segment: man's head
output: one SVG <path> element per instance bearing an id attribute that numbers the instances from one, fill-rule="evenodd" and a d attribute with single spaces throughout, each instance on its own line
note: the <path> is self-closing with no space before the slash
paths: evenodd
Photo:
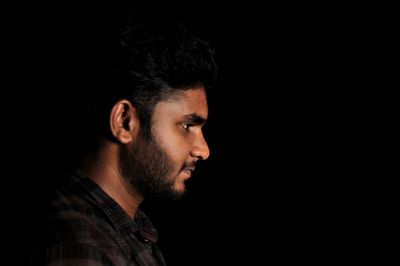
<path id="1" fill-rule="evenodd" d="M 127 26 L 110 27 L 93 35 L 94 47 L 90 44 L 89 68 L 83 65 L 82 69 L 92 69 L 86 72 L 84 94 L 79 93 L 81 103 L 78 108 L 83 132 L 87 133 L 82 139 L 80 146 L 84 148 L 84 152 L 97 149 L 104 139 L 120 146 L 119 156 L 120 162 L 119 169 L 122 175 L 135 190 L 143 195 L 154 194 L 180 196 L 184 190 L 184 181 L 189 178 L 197 161 L 207 159 L 209 150 L 202 132 L 202 127 L 206 121 L 208 114 L 206 91 L 214 84 L 216 69 L 213 52 L 208 45 L 179 25 L 160 18 L 147 17 L 142 19 L 132 18 Z"/>
<path id="2" fill-rule="evenodd" d="M 150 134 L 143 134 L 142 128 L 134 129 L 140 122 L 135 116 L 135 108 L 128 103 L 120 103 L 115 106 L 111 119 L 115 121 L 112 125 L 112 130 L 115 138 L 126 145 L 121 146 L 120 153 L 120 171 L 125 178 L 143 197 L 150 194 L 155 195 L 178 197 L 182 195 L 185 189 L 184 183 L 191 175 L 195 168 L 197 160 L 206 160 L 209 155 L 209 149 L 203 135 L 202 128 L 208 116 L 208 110 L 205 90 L 201 87 L 195 87 L 189 90 L 182 91 L 177 95 L 167 100 L 158 102 L 155 107 L 152 117 Z M 117 121 L 125 121 L 131 125 L 120 126 L 125 123 Z"/>

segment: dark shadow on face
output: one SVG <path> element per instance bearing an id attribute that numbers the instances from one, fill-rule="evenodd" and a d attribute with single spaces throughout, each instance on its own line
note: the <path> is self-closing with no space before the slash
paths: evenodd
<path id="1" fill-rule="evenodd" d="M 174 187 L 175 179 L 171 179 L 170 177 L 174 169 L 173 163 L 157 142 L 150 130 L 149 134 L 144 134 L 144 131 L 140 131 L 137 139 L 134 144 L 125 146 L 120 150 L 120 170 L 122 175 L 131 186 L 139 193 L 145 197 L 149 196 L 153 196 L 161 198 L 166 198 L 177 199 L 181 198 L 185 191 L 177 191 Z"/>

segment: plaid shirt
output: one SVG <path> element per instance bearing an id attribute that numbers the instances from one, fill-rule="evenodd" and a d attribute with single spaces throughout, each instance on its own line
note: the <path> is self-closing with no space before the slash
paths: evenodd
<path id="1" fill-rule="evenodd" d="M 57 188 L 51 202 L 50 207 L 41 221 L 39 227 L 35 228 L 34 249 L 29 256 L 31 265 L 72 265 L 76 266 L 85 265 L 93 266 L 104 265 L 165 265 L 163 256 L 155 244 L 157 237 L 157 232 L 145 214 L 139 208 L 133 221 L 118 204 L 111 198 L 95 183 L 91 179 L 74 176 L 67 177 Z"/>

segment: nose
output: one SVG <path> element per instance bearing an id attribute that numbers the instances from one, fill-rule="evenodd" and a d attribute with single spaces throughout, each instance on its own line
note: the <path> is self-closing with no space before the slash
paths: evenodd
<path id="1" fill-rule="evenodd" d="M 207 143 L 202 132 L 200 132 L 198 137 L 196 139 L 191 151 L 191 156 L 195 157 L 201 160 L 206 160 L 209 156 L 210 155 L 210 151 Z"/>

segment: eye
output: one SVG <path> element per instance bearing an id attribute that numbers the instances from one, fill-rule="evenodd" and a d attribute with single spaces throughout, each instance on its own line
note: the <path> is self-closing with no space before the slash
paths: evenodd
<path id="1" fill-rule="evenodd" d="M 190 129 L 191 126 L 192 128 L 193 124 L 187 123 L 183 122 L 185 123 L 181 123 L 181 126 L 187 131 L 191 130 Z"/>

